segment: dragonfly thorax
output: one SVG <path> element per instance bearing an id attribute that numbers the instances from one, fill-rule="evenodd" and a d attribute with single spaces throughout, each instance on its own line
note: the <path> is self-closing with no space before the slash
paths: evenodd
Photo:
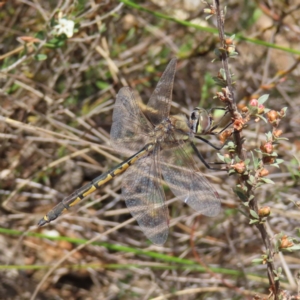
<path id="1" fill-rule="evenodd" d="M 159 124 L 155 126 L 152 134 L 155 143 L 160 143 L 164 141 L 174 130 L 174 127 L 170 119 L 168 118 L 166 118 Z"/>

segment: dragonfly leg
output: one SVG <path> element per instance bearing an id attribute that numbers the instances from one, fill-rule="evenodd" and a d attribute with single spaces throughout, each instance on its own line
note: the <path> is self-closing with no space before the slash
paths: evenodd
<path id="1" fill-rule="evenodd" d="M 222 171 L 226 170 L 222 168 L 215 168 L 210 165 L 210 163 L 206 162 L 206 161 L 202 155 L 199 151 L 196 146 L 192 141 L 191 144 L 191 145 L 196 154 L 201 161 L 205 166 L 207 169 L 214 170 L 219 170 L 217 171 L 224 170 Z M 213 147 L 218 150 L 220 149 L 215 148 L 213 144 L 209 144 Z M 220 163 L 215 163 L 218 164 L 223 164 L 222 162 Z M 223 145 L 221 148 L 222 149 Z"/>
<path id="2" fill-rule="evenodd" d="M 234 123 L 231 121 L 227 124 L 227 125 L 218 132 L 215 133 L 212 131 L 219 127 L 218 125 L 213 126 L 211 129 L 211 134 L 215 135 L 219 135 L 220 134 L 224 131 L 231 125 Z"/>
<path id="3" fill-rule="evenodd" d="M 231 117 L 227 108 L 220 108 L 216 107 L 218 108 L 212 108 L 209 110 L 209 114 L 211 119 L 211 123 L 214 124 L 207 133 L 210 134 L 214 135 L 218 135 L 220 134 L 230 126 L 233 122 L 231 119 Z M 221 118 L 220 118 L 216 124 L 214 121 L 214 112 L 212 112 L 216 110 L 221 110 L 225 112 Z M 223 128 L 218 132 L 214 132 L 214 131 L 219 128 Z"/>
<path id="4" fill-rule="evenodd" d="M 220 150 L 226 145 L 224 144 L 221 146 L 220 147 L 216 146 L 209 141 L 204 138 L 200 136 L 195 136 L 195 138 L 199 139 L 209 145 L 216 150 Z"/>

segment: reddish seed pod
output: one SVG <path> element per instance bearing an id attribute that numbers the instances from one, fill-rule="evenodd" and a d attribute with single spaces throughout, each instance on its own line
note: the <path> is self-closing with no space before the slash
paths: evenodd
<path id="1" fill-rule="evenodd" d="M 242 161 L 233 165 L 231 165 L 231 166 L 237 173 L 242 174 L 245 172 L 246 168 L 246 166 L 244 162 Z"/>
<path id="2" fill-rule="evenodd" d="M 268 175 L 269 173 L 270 172 L 266 169 L 264 167 L 261 171 L 260 169 L 259 175 L 260 177 L 264 177 Z"/>
<path id="3" fill-rule="evenodd" d="M 241 117 L 240 119 L 238 119 L 234 120 L 233 126 L 235 130 L 240 131 L 242 130 L 245 122 L 244 121 Z"/>
<path id="4" fill-rule="evenodd" d="M 231 45 L 233 42 L 234 41 L 230 38 L 226 38 L 225 41 L 226 46 L 227 45 Z"/>
<path id="5" fill-rule="evenodd" d="M 278 138 L 278 137 L 282 135 L 283 131 L 278 129 L 273 132 L 274 137 Z"/>
<path id="6" fill-rule="evenodd" d="M 259 218 L 260 217 L 266 217 L 270 215 L 271 211 L 270 207 L 268 206 L 267 206 L 260 208 L 258 211 Z"/>
<path id="7" fill-rule="evenodd" d="M 272 124 L 277 121 L 278 117 L 278 113 L 274 110 L 270 110 L 267 114 L 268 121 Z"/>
<path id="8" fill-rule="evenodd" d="M 271 164 L 275 163 L 275 158 L 271 156 L 267 156 L 263 157 L 263 163 L 266 164 Z"/>
<path id="9" fill-rule="evenodd" d="M 260 150 L 261 148 L 262 152 L 269 154 L 271 154 L 273 151 L 273 146 L 271 142 L 266 142 L 265 144 L 261 145 Z"/>
<path id="10" fill-rule="evenodd" d="M 280 241 L 280 247 L 281 249 L 285 249 L 293 246 L 294 245 L 292 241 L 291 241 L 286 235 L 282 237 Z"/>
<path id="11" fill-rule="evenodd" d="M 219 135 L 220 142 L 223 143 L 229 138 L 227 137 L 230 137 L 233 131 L 232 129 L 228 129 L 224 131 Z"/>
<path id="12" fill-rule="evenodd" d="M 247 106 L 243 106 L 241 109 L 241 110 L 243 113 L 247 113 L 249 110 Z"/>

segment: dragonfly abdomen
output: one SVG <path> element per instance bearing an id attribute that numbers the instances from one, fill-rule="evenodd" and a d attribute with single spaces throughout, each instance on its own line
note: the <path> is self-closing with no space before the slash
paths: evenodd
<path id="1" fill-rule="evenodd" d="M 93 180 L 89 183 L 77 190 L 67 197 L 65 198 L 50 211 L 38 222 L 38 226 L 41 226 L 54 220 L 59 216 L 65 211 L 76 204 L 81 200 L 112 179 L 116 176 L 120 175 L 128 169 L 130 165 L 134 164 L 138 159 L 144 156 L 150 152 L 153 148 L 153 144 L 148 144 L 139 151 L 139 152 L 135 154 L 111 170 L 105 173 L 100 175 Z"/>

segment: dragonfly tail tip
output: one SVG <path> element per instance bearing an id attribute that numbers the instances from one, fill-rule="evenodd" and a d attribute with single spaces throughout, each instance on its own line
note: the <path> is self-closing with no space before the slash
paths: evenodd
<path id="1" fill-rule="evenodd" d="M 47 223 L 48 223 L 47 219 L 46 221 L 45 218 L 42 218 L 38 223 L 37 225 L 40 227 L 41 227 Z"/>

